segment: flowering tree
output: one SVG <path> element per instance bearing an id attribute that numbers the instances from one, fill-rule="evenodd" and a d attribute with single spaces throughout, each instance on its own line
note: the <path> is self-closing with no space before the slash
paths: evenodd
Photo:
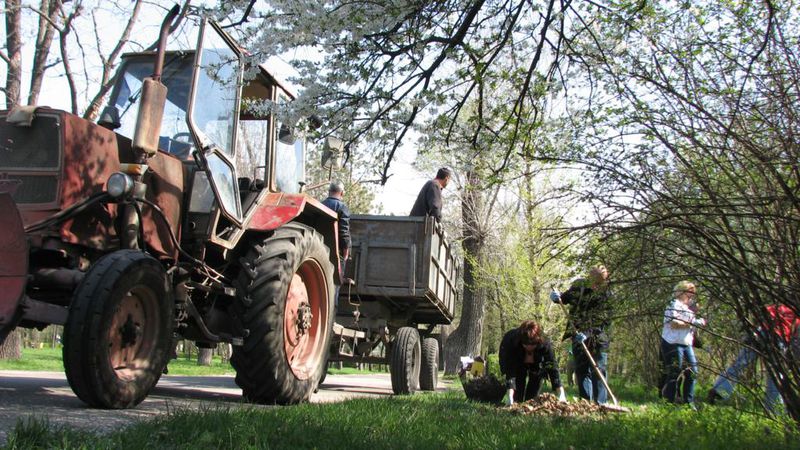
<path id="1" fill-rule="evenodd" d="M 750 3 L 726 2 L 496 0 L 383 2 L 273 0 L 262 11 L 249 10 L 259 26 L 246 32 L 260 53 L 289 55 L 298 71 L 298 83 L 306 88 L 297 105 L 321 113 L 329 129 L 353 142 L 373 142 L 382 180 L 387 178 L 394 153 L 416 125 L 436 127 L 444 143 L 451 142 L 459 123 L 468 123 L 470 151 L 490 153 L 482 177 L 501 184 L 511 168 L 532 160 L 583 169 L 586 179 L 570 192 L 594 208 L 595 221 L 585 226 L 605 242 L 635 233 L 654 273 L 664 273 L 673 278 L 651 281 L 669 283 L 675 277 L 690 277 L 707 286 L 721 307 L 735 316 L 739 325 L 751 331 L 767 320 L 763 306 L 780 301 L 800 313 L 796 288 L 800 271 L 796 255 L 800 225 L 797 212 L 798 171 L 796 106 L 800 75 L 797 51 L 799 20 L 795 1 Z M 777 377 L 791 416 L 800 421 L 797 365 L 774 338 L 761 346 L 768 372 Z M 497 99 L 498 86 L 513 86 Z M 229 7 L 249 8 L 252 3 L 241 1 Z"/>

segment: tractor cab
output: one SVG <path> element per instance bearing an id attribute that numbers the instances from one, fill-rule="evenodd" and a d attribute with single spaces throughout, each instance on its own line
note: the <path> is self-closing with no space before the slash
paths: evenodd
<path id="1" fill-rule="evenodd" d="M 243 231 L 260 198 L 269 193 L 300 193 L 305 180 L 306 142 L 295 134 L 290 126 L 277 120 L 273 106 L 287 103 L 295 97 L 264 65 L 259 65 L 253 77 L 243 80 L 244 65 L 240 48 L 212 21 L 203 26 L 196 51 L 166 52 L 161 82 L 168 88 L 158 141 L 158 150 L 182 161 L 186 173 L 185 188 L 187 192 L 183 235 L 191 239 L 209 240 L 230 249 Z M 143 81 L 152 74 L 155 53 L 134 53 L 124 55 L 117 81 L 99 123 L 127 139 L 133 139 L 136 128 Z"/>

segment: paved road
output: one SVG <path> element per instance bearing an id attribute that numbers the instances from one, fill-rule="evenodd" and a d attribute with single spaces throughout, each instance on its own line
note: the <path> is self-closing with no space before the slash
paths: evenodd
<path id="1" fill-rule="evenodd" d="M 50 423 L 93 430 L 110 430 L 159 415 L 176 408 L 226 407 L 253 406 L 242 402 L 241 391 L 235 384 L 233 376 L 205 376 L 193 377 L 164 375 L 151 394 L 136 409 L 110 411 L 87 408 L 72 392 L 63 372 L 0 371 L 0 446 L 6 442 L 7 433 L 11 431 L 19 418 L 31 416 L 41 417 L 46 416 Z M 387 397 L 392 395 L 389 374 L 369 374 L 365 375 L 328 375 L 319 392 L 313 395 L 311 401 L 315 403 L 340 401 L 356 397 Z M 257 406 L 267 408 L 272 406 Z"/>

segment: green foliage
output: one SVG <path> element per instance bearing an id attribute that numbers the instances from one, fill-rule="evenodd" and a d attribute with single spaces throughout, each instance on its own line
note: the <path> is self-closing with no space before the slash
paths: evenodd
<path id="1" fill-rule="evenodd" d="M 48 430 L 46 426 L 36 422 L 19 425 L 10 435 L 11 448 L 49 447 L 68 448 L 173 448 L 177 449 L 212 448 L 248 449 L 263 448 L 312 448 L 349 449 L 398 448 L 430 449 L 543 448 L 610 449 L 614 448 L 691 449 L 707 449 L 794 448 L 800 436 L 795 428 L 784 428 L 783 424 L 754 415 L 740 413 L 731 408 L 708 407 L 696 412 L 684 408 L 652 403 L 635 407 L 632 413 L 580 418 L 557 418 L 525 416 L 511 413 L 508 409 L 467 401 L 461 391 L 452 391 L 445 394 L 429 394 L 391 397 L 387 399 L 356 399 L 334 404 L 309 404 L 279 408 L 244 407 L 235 409 L 211 408 L 197 412 L 180 410 L 105 436 L 64 430 Z"/>

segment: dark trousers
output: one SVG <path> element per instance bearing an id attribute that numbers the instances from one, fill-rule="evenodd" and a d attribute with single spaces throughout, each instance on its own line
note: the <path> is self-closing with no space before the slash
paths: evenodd
<path id="1" fill-rule="evenodd" d="M 685 403 L 693 403 L 694 399 L 694 389 L 698 365 L 692 346 L 688 345 L 674 344 L 669 343 L 662 339 L 661 343 L 663 359 L 663 366 L 667 376 L 663 391 L 664 397 L 671 402 L 675 402 L 678 390 L 678 385 L 681 384 L 682 390 L 682 398 Z"/>
<path id="2" fill-rule="evenodd" d="M 533 398 L 538 395 L 544 376 L 535 372 L 531 371 L 526 368 L 522 368 L 514 374 L 514 402 L 522 402 Z"/>

